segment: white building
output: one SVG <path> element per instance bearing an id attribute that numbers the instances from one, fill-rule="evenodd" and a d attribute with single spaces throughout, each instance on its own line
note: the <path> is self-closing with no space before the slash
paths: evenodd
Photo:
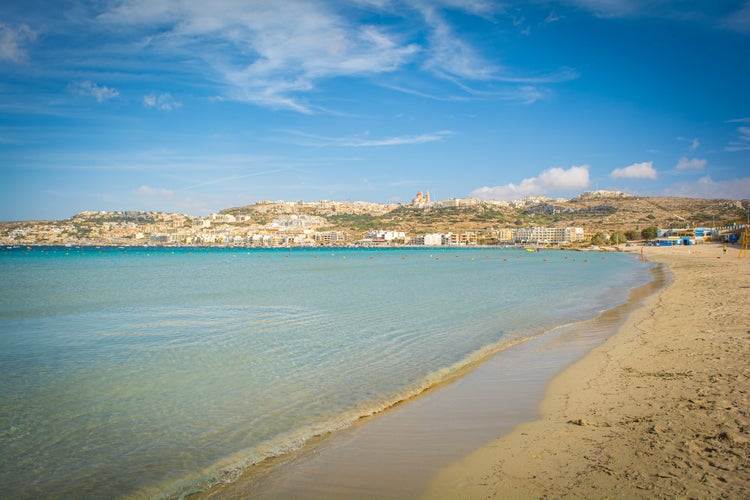
<path id="1" fill-rule="evenodd" d="M 421 235 L 414 238 L 414 245 L 435 246 L 439 246 L 443 245 L 444 235 L 437 233 L 431 233 Z"/>
<path id="2" fill-rule="evenodd" d="M 218 214 L 214 213 L 210 215 L 210 220 L 215 222 L 226 223 L 233 223 L 237 221 L 236 217 L 230 214 Z"/>
<path id="3" fill-rule="evenodd" d="M 554 244 L 578 242 L 584 240 L 584 232 L 582 228 L 574 227 L 558 228 L 536 227 L 530 228 L 520 228 L 511 230 L 511 241 L 515 241 L 523 243 L 550 244 Z M 502 232 L 503 236 L 507 236 L 507 232 Z"/>
<path id="4" fill-rule="evenodd" d="M 395 240 L 404 240 L 406 237 L 405 233 L 403 232 L 388 230 L 371 230 L 366 234 L 365 239 L 380 240 L 387 242 L 391 242 Z"/>

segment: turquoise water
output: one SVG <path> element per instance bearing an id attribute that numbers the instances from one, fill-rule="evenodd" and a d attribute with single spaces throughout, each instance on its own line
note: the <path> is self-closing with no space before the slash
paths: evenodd
<path id="1" fill-rule="evenodd" d="M 244 468 L 263 459 L 296 449 L 311 437 L 349 425 L 359 417 L 375 413 L 447 377 L 457 369 L 519 337 L 537 335 L 554 327 L 589 318 L 626 300 L 630 289 L 650 280 L 649 268 L 631 255 L 497 249 L 302 249 L 288 250 L 129 248 L 39 248 L 0 250 L 0 483 L 8 497 L 63 496 L 171 496 L 233 479 Z"/>

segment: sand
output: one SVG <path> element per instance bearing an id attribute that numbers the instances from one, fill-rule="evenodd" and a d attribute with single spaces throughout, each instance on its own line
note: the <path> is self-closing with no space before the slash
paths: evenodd
<path id="1" fill-rule="evenodd" d="M 750 258 L 738 258 L 739 248 L 731 246 L 725 256 L 720 245 L 706 244 L 683 247 L 646 247 L 645 259 L 665 264 L 671 277 L 668 286 L 645 300 L 643 307 L 632 313 L 615 335 L 552 380 L 541 407 L 542 419 L 517 426 L 512 433 L 498 439 L 443 470 L 432 484 L 424 498 L 539 498 L 543 497 L 624 498 L 680 497 L 687 498 L 750 498 Z"/>

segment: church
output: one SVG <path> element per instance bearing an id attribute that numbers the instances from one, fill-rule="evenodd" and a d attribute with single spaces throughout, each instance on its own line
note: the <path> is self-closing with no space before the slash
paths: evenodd
<path id="1" fill-rule="evenodd" d="M 429 191 L 425 191 L 425 195 L 421 192 L 423 191 L 419 191 L 416 196 L 412 201 L 412 204 L 414 207 L 423 208 L 430 204 L 430 196 Z"/>

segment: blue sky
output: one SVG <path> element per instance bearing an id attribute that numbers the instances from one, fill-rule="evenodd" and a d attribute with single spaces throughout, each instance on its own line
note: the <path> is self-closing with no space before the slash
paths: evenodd
<path id="1" fill-rule="evenodd" d="M 434 199 L 473 197 L 510 200 L 530 196 L 569 197 L 589 189 L 617 189 L 641 196 L 668 195 L 735 199 L 750 197 L 750 1 L 543 0 L 493 2 L 477 0 L 398 1 L 384 0 L 323 1 L 271 0 L 28 0 L 0 2 L 0 220 L 62 219 L 84 210 L 160 210 L 198 215 L 264 200 L 360 200 L 378 202 L 408 202 L 418 190 L 429 190 Z"/>

